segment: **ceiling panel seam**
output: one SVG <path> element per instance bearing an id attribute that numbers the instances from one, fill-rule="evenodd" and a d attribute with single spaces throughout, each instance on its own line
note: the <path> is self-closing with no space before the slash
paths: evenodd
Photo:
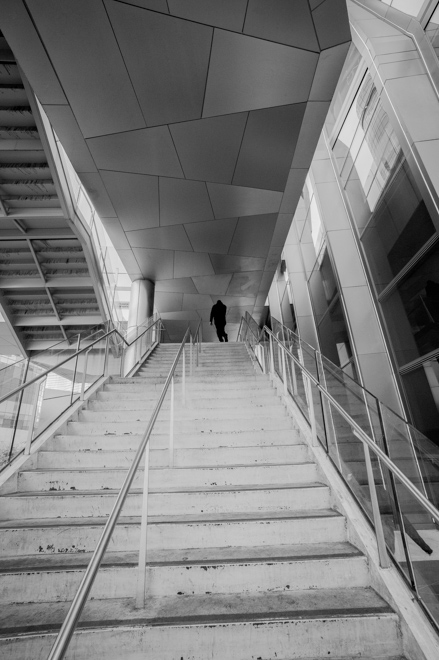
<path id="1" fill-rule="evenodd" d="M 170 137 L 177 157 L 184 179 L 187 180 L 180 157 L 178 153 L 172 133 L 169 127 L 169 124 L 164 124 L 167 128 Z M 176 178 L 174 177 L 162 177 L 165 178 Z"/>
<path id="2" fill-rule="evenodd" d="M 181 227 L 182 226 L 189 243 L 191 247 L 193 252 L 195 252 L 193 245 L 188 234 L 186 230 L 186 228 L 185 224 L 182 223 Z"/>
<path id="3" fill-rule="evenodd" d="M 244 29 L 247 17 L 248 10 L 249 6 L 250 0 L 247 0 L 247 3 L 245 12 L 242 26 L 241 31 L 243 33 L 244 33 Z"/>
<path id="4" fill-rule="evenodd" d="M 204 111 L 204 107 L 206 95 L 207 86 L 209 77 L 210 66 L 213 44 L 215 31 L 216 29 L 215 27 L 212 31 L 210 48 L 206 74 L 206 76 L 203 95 L 203 100 L 201 106 L 201 115 L 200 119 L 203 118 Z"/>
<path id="5" fill-rule="evenodd" d="M 207 184 L 207 183 L 204 179 L 204 183 L 206 191 L 209 201 L 212 212 L 213 218 L 214 221 L 215 219 L 215 214 L 212 202 L 209 194 L 209 190 Z M 206 221 L 209 222 L 209 220 Z"/>
<path id="6" fill-rule="evenodd" d="M 234 185 L 233 181 L 235 174 L 241 151 L 246 131 L 250 114 L 250 111 L 248 111 L 244 128 L 242 135 L 240 144 L 238 152 L 235 163 L 235 166 L 232 175 L 230 185 Z"/>
<path id="7" fill-rule="evenodd" d="M 106 14 L 119 51 L 122 60 L 135 97 L 141 114 L 145 123 L 145 127 L 149 126 L 148 125 L 145 115 L 143 114 L 143 110 L 138 98 L 136 90 L 131 78 L 130 73 L 121 48 L 110 17 L 108 13 L 107 7 L 105 1 L 103 3 L 104 10 Z"/>
<path id="8" fill-rule="evenodd" d="M 318 44 L 321 50 L 321 46 L 318 33 L 316 27 L 313 14 L 313 10 L 311 8 L 309 4 L 309 0 L 308 1 L 308 5 L 310 9 L 311 18 L 314 30 Z M 324 1 L 326 0 L 321 0 Z"/>

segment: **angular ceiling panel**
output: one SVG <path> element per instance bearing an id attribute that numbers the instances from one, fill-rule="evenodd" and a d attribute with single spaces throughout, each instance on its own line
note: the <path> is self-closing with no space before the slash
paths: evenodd
<path id="1" fill-rule="evenodd" d="M 171 14 L 195 21 L 238 32 L 242 31 L 247 5 L 247 0 L 206 0 L 168 0 L 169 9 Z"/>
<path id="2" fill-rule="evenodd" d="M 297 104 L 254 111 L 250 111 L 233 180 L 234 185 L 283 191 L 285 187 L 306 107 L 306 103 Z"/>
<path id="3" fill-rule="evenodd" d="M 155 292 L 154 300 L 154 304 L 157 309 L 160 313 L 164 313 L 169 312 L 178 311 L 182 310 L 183 298 L 183 293 L 177 293 Z"/>
<path id="4" fill-rule="evenodd" d="M 183 294 L 183 305 L 182 310 L 211 309 L 212 305 L 212 300 L 210 295 L 191 294 Z"/>
<path id="5" fill-rule="evenodd" d="M 154 281 L 160 279 L 172 279 L 174 276 L 174 252 L 171 250 L 165 250 L 138 248 L 132 248 L 140 269 L 144 278 Z"/>
<path id="6" fill-rule="evenodd" d="M 148 9 L 164 13 L 168 13 L 167 0 L 123 0 L 125 4 L 129 4 L 146 9 Z"/>
<path id="7" fill-rule="evenodd" d="M 243 187 L 206 183 L 214 212 L 215 219 L 237 217 L 247 215 L 255 215 L 259 213 L 275 213 L 279 211 L 282 196 L 282 192 Z"/>
<path id="8" fill-rule="evenodd" d="M 266 257 L 268 253 L 277 218 L 277 214 L 267 214 L 240 218 L 229 250 L 230 255 L 235 255 L 261 257 Z"/>
<path id="9" fill-rule="evenodd" d="M 247 119 L 249 113 L 238 113 L 229 115 L 203 119 L 202 120 L 171 125 L 170 129 L 183 171 L 187 178 L 222 183 L 231 183 Z"/>
<path id="10" fill-rule="evenodd" d="M 67 105 L 45 105 L 44 109 L 63 147 L 69 154 L 70 160 L 75 170 L 78 174 L 84 172 L 96 172 L 97 169 L 88 148 L 82 137 L 81 131 L 74 116 L 71 108 Z"/>
<path id="11" fill-rule="evenodd" d="M 213 220 L 213 215 L 212 208 L 205 183 L 200 181 L 189 181 L 185 180 L 160 177 L 159 182 L 160 208 L 160 225 L 162 226 Z"/>
<path id="12" fill-rule="evenodd" d="M 251 257 L 237 256 L 217 254 L 210 253 L 210 260 L 216 273 L 228 273 L 264 270 L 265 262 L 265 258 Z"/>
<path id="13" fill-rule="evenodd" d="M 203 253 L 185 252 L 175 251 L 174 270 L 174 277 L 176 278 L 207 275 L 213 275 L 214 271 L 208 254 Z"/>
<path id="14" fill-rule="evenodd" d="M 38 0 L 29 0 L 27 4 L 57 75 L 61 82 L 69 103 L 84 136 L 88 137 L 142 128 L 146 125 L 103 3 L 86 0 L 47 0 L 43 3 Z"/>
<path id="15" fill-rule="evenodd" d="M 200 223 L 188 224 L 185 228 L 194 251 L 199 252 L 215 252 L 219 254 L 228 252 L 237 223 L 238 218 L 224 219 Z"/>
<path id="16" fill-rule="evenodd" d="M 193 277 L 192 280 L 199 294 L 220 295 L 225 295 L 229 286 L 232 276 L 231 274 L 226 274 L 222 275 L 216 275 L 200 277 Z"/>
<path id="17" fill-rule="evenodd" d="M 273 11 L 273 0 L 249 0 L 245 23 L 243 32 L 249 35 L 308 50 L 319 51 L 319 46 L 316 36 L 308 0 L 276 0 L 276 11 Z"/>
<path id="18" fill-rule="evenodd" d="M 101 175 L 106 188 L 111 196 L 111 200 L 121 220 L 121 223 L 126 232 L 142 228 L 155 227 L 159 225 L 158 182 L 158 177 L 136 174 L 130 174 L 119 172 L 102 171 Z"/>
<path id="19" fill-rule="evenodd" d="M 349 49 L 350 42 L 346 42 L 330 48 L 321 53 L 319 60 L 310 94 L 310 101 L 325 101 L 329 102 L 331 100 L 337 84 L 340 70 L 342 67 Z"/>
<path id="20" fill-rule="evenodd" d="M 127 132 L 90 139 L 87 142 L 96 165 L 98 169 L 174 177 L 184 177 L 169 131 L 168 127 L 156 127 L 153 128 Z"/>
<path id="21" fill-rule="evenodd" d="M 139 247 L 159 249 L 184 250 L 191 250 L 191 245 L 184 229 L 180 224 L 175 226 L 161 227 L 126 232 L 128 239 L 132 247 Z"/>
<path id="22" fill-rule="evenodd" d="M 203 113 L 203 117 L 239 112 L 267 107 L 305 102 L 307 101 L 318 59 L 318 54 L 246 36 L 215 29 Z"/>
<path id="23" fill-rule="evenodd" d="M 324 50 L 331 47 L 351 40 L 351 36 L 349 22 L 347 19 L 347 11 L 346 0 L 325 0 L 313 10 L 312 14 L 315 27 L 321 50 Z"/>
<path id="24" fill-rule="evenodd" d="M 181 279 L 164 280 L 160 280 L 155 282 L 155 291 L 167 292 L 176 293 L 198 293 L 197 289 L 194 283 L 191 278 L 179 278 Z"/>
<path id="25" fill-rule="evenodd" d="M 234 273 L 227 291 L 227 295 L 252 296 L 256 296 L 258 293 L 263 271 L 249 271 L 251 272 Z"/>
<path id="26" fill-rule="evenodd" d="M 209 27 L 163 14 L 147 11 L 112 0 L 105 0 L 114 31 L 139 102 L 148 126 L 158 125 L 200 118 L 202 109 L 213 30 Z"/>
<path id="27" fill-rule="evenodd" d="M 111 217 L 113 218 L 117 217 L 117 213 L 111 201 L 101 176 L 96 172 L 80 173 L 80 179 L 86 190 L 96 210 L 101 218 Z"/>

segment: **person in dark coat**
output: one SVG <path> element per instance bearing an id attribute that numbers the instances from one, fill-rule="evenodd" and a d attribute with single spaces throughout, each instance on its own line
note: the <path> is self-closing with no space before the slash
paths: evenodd
<path id="1" fill-rule="evenodd" d="M 212 321 L 214 322 L 216 329 L 218 338 L 220 342 L 228 342 L 228 336 L 225 331 L 226 319 L 226 315 L 227 307 L 219 299 L 216 304 L 213 305 L 210 316 L 210 323 L 212 326 Z"/>

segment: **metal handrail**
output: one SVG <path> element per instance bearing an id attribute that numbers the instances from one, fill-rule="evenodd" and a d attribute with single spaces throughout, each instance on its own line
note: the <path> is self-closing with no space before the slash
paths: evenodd
<path id="1" fill-rule="evenodd" d="M 117 329 L 113 329 L 109 331 L 96 340 L 71 355 L 67 358 L 21 385 L 12 390 L 8 393 L 0 397 L 0 403 L 19 393 L 27 387 L 32 385 L 53 371 L 59 368 L 82 353 L 89 350 L 96 344 L 113 334 L 118 335 L 127 346 L 131 346 L 156 324 L 160 322 L 160 319 L 156 319 L 155 321 L 151 322 L 145 330 L 132 341 L 128 342 L 122 334 Z"/>
<path id="2" fill-rule="evenodd" d="M 439 520 L 439 511 L 419 490 L 406 476 L 389 457 L 385 454 L 358 424 L 326 389 L 300 362 L 294 355 L 274 334 L 266 325 L 263 330 L 268 333 L 300 368 L 308 380 L 314 384 L 323 395 L 337 411 L 349 424 L 353 428 L 355 435 L 367 445 L 372 451 L 403 484 L 423 507 L 431 514 L 434 519 Z"/>
<path id="3" fill-rule="evenodd" d="M 162 392 L 149 421 L 132 463 L 97 545 L 83 578 L 64 621 L 49 655 L 47 660 L 61 660 L 67 649 L 97 574 L 101 562 L 107 548 L 123 506 L 146 448 L 154 426 L 175 371 L 182 352 L 185 346 L 190 329 L 188 327 L 175 359 L 165 382 Z"/>

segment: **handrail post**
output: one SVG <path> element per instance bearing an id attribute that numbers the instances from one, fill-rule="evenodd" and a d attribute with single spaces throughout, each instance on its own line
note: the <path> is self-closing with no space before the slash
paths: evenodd
<path id="1" fill-rule="evenodd" d="M 200 323 L 199 330 L 199 346 L 200 354 L 202 351 L 202 323 Z"/>
<path id="2" fill-rule="evenodd" d="M 108 375 L 109 365 L 109 335 L 107 335 L 105 349 L 104 366 L 103 371 L 103 375 Z"/>
<path id="3" fill-rule="evenodd" d="M 24 450 L 25 455 L 29 455 L 32 443 L 32 439 L 35 422 L 38 405 L 39 395 L 41 387 L 46 381 L 47 377 L 37 386 L 36 396 L 29 422 L 29 426 L 27 438 L 26 442 L 25 451 Z"/>
<path id="4" fill-rule="evenodd" d="M 171 381 L 171 385 L 170 416 L 170 425 L 169 446 L 169 467 L 174 467 L 174 374 Z"/>
<path id="5" fill-rule="evenodd" d="M 79 355 L 76 355 L 75 367 L 74 368 L 72 384 L 71 398 L 70 402 L 72 405 L 73 401 L 75 384 L 77 368 L 78 364 Z M 76 349 L 76 352 L 78 352 L 80 347 L 80 340 L 81 338 L 79 333 L 78 336 Z"/>
<path id="6" fill-rule="evenodd" d="M 273 344 L 273 339 L 271 335 L 269 335 L 270 356 L 270 366 L 269 370 L 272 375 L 274 374 L 274 363 Z"/>
<path id="7" fill-rule="evenodd" d="M 288 394 L 288 388 L 287 379 L 286 368 L 285 351 L 282 345 L 281 349 L 282 365 L 283 376 L 284 386 L 284 393 L 286 397 Z"/>
<path id="8" fill-rule="evenodd" d="M 291 359 L 291 369 L 292 377 L 293 393 L 296 397 L 298 393 L 297 380 L 294 360 Z"/>
<path id="9" fill-rule="evenodd" d="M 148 441 L 145 451 L 144 477 L 143 482 L 142 505 L 141 515 L 140 536 L 139 558 L 138 571 L 138 578 L 136 588 L 136 608 L 144 608 L 145 604 L 146 578 L 147 544 L 147 529 L 148 507 L 149 475 L 149 450 L 150 444 Z"/>
<path id="10" fill-rule="evenodd" d="M 183 349 L 182 362 L 182 400 L 184 406 L 186 399 L 185 385 L 186 375 L 186 342 Z"/>
<path id="11" fill-rule="evenodd" d="M 87 370 L 88 362 L 88 358 L 90 353 L 92 349 L 89 349 L 85 354 L 85 362 L 84 366 L 82 382 L 81 387 L 80 400 L 82 401 L 84 400 L 85 386 Z"/>
<path id="12" fill-rule="evenodd" d="M 190 376 L 194 375 L 193 374 L 193 339 L 191 334 L 190 336 Z"/>
<path id="13" fill-rule="evenodd" d="M 387 551 L 378 500 L 370 455 L 369 447 L 363 442 L 368 483 L 371 500 L 373 518 L 379 558 L 379 563 L 381 568 L 390 568 L 390 562 Z"/>
<path id="14" fill-rule="evenodd" d="M 308 394 L 308 400 L 310 420 L 312 437 L 312 442 L 313 446 L 318 446 L 317 429 L 313 396 L 311 381 L 305 377 L 306 379 Z"/>

